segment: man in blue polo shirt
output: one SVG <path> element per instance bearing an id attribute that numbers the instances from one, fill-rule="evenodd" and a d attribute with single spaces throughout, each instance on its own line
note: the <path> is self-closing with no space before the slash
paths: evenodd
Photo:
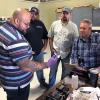
<path id="1" fill-rule="evenodd" d="M 8 21 L 1 26 L 0 29 L 0 80 L 2 85 L 4 89 L 7 94 L 7 100 L 28 100 L 29 93 L 30 87 L 30 81 L 32 80 L 32 76 L 33 76 L 32 72 L 45 68 L 46 68 L 46 64 L 44 63 L 38 63 L 34 61 L 31 61 L 32 54 L 32 50 L 31 47 L 24 37 L 23 35 L 29 27 L 30 22 L 31 18 L 31 16 L 29 12 L 27 10 L 23 9 L 17 9 L 13 14 L 13 15 L 9 22 Z"/>

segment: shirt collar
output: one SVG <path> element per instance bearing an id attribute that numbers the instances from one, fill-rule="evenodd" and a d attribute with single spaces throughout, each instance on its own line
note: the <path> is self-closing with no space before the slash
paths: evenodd
<path id="1" fill-rule="evenodd" d="M 24 32 L 20 30 L 11 23 L 8 21 L 6 23 L 13 28 L 23 35 L 26 34 Z"/>
<path id="2" fill-rule="evenodd" d="M 92 37 L 92 33 L 88 39 L 82 38 L 80 35 L 80 40 L 83 40 L 81 41 L 86 42 L 91 41 Z"/>
<path id="3" fill-rule="evenodd" d="M 10 26 L 17 30 L 20 30 L 18 28 L 13 25 L 13 24 L 8 21 L 6 23 Z"/>
<path id="4" fill-rule="evenodd" d="M 69 22 L 69 21 L 65 23 L 64 23 L 60 20 L 62 25 L 64 26 L 68 24 Z"/>

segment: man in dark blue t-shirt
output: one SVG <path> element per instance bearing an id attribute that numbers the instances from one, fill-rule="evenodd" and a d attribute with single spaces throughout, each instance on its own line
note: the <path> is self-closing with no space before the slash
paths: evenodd
<path id="1" fill-rule="evenodd" d="M 33 51 L 33 60 L 41 62 L 45 61 L 44 60 L 44 50 L 46 49 L 47 45 L 48 41 L 47 43 L 48 40 L 47 35 L 48 33 L 46 28 L 43 22 L 39 20 L 39 11 L 36 7 L 32 7 L 30 11 L 32 15 L 32 19 L 30 24 L 30 28 L 27 30 L 27 34 L 25 34 L 26 39 L 27 39 L 31 46 Z M 43 70 L 40 70 L 36 72 L 39 83 L 40 83 L 40 87 L 43 88 L 48 88 L 48 84 L 45 82 L 44 73 L 43 75 Z"/>

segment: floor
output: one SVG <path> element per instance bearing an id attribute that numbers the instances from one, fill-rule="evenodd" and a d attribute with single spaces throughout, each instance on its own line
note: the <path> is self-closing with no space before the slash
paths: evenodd
<path id="1" fill-rule="evenodd" d="M 42 94 L 45 90 L 40 88 L 39 85 L 36 75 L 36 73 L 34 73 L 34 77 L 31 83 L 31 87 L 30 92 L 29 100 L 34 100 Z M 6 93 L 2 90 L 4 89 L 0 88 L 0 100 L 6 100 Z M 49 75 L 49 67 L 48 69 L 44 69 L 44 75 L 47 83 L 48 83 Z M 47 61 L 50 57 L 50 52 L 47 48 L 45 56 L 43 57 L 45 57 L 45 61 Z M 60 79 L 61 74 L 60 70 L 61 72 L 61 67 L 59 67 L 57 75 L 57 81 L 56 81 L 57 83 Z M 60 65 L 61 65 L 61 64 L 60 63 Z"/>

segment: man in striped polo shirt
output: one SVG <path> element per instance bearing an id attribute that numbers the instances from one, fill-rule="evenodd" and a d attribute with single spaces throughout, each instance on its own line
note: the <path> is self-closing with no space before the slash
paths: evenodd
<path id="1" fill-rule="evenodd" d="M 28 28 L 30 23 L 31 17 L 30 13 L 27 10 L 23 9 L 16 9 L 18 10 L 14 11 L 12 18 L 0 27 L 0 80 L 4 89 L 7 94 L 7 100 L 28 100 L 29 93 L 30 87 L 30 82 L 32 78 L 33 74 L 31 73 L 40 69 L 46 68 L 46 63 L 38 63 L 34 61 L 31 61 L 32 54 L 32 50 L 31 47 L 24 37 L 23 34 Z"/>

